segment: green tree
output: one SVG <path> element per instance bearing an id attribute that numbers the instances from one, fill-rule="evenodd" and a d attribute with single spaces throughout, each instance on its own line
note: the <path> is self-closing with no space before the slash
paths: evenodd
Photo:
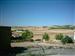
<path id="1" fill-rule="evenodd" d="M 44 39 L 47 41 L 49 40 L 49 35 L 46 33 L 44 33 L 43 38 Z"/>
<path id="2" fill-rule="evenodd" d="M 62 40 L 61 38 L 61 42 L 64 44 L 69 43 L 73 43 L 73 41 L 71 37 L 67 36 L 65 36 Z"/>
<path id="3" fill-rule="evenodd" d="M 31 31 L 27 30 L 25 30 L 22 34 L 22 39 L 25 40 L 29 40 L 33 37 L 33 33 Z"/>
<path id="4" fill-rule="evenodd" d="M 64 37 L 62 33 L 59 34 L 55 36 L 56 40 L 60 40 Z"/>

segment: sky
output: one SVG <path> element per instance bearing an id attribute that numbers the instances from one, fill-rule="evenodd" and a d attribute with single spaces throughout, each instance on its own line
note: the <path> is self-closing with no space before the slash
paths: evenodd
<path id="1" fill-rule="evenodd" d="M 75 19 L 74 21 L 75 15 L 74 17 L 75 10 L 74 12 L 75 8 L 75 4 L 74 0 L 0 0 L 0 25 L 9 26 L 43 26 L 58 25 L 70 25 L 75 24 Z"/>

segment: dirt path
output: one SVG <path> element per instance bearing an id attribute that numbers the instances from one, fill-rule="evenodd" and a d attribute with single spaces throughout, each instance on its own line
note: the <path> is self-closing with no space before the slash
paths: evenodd
<path id="1" fill-rule="evenodd" d="M 60 44 L 53 44 L 45 43 L 39 42 L 41 43 L 33 42 L 22 42 L 18 43 L 11 43 L 11 47 L 22 47 L 35 46 L 36 48 L 37 44 L 41 46 L 51 46 L 55 48 L 63 47 L 64 48 L 75 48 L 75 44 L 68 44 L 64 45 Z"/>

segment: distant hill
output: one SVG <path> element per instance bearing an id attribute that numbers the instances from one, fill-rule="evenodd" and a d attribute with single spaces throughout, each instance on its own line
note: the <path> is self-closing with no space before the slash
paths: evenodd
<path id="1" fill-rule="evenodd" d="M 14 30 L 18 30 L 22 31 L 26 29 L 28 29 L 32 30 L 30 29 L 35 30 L 35 29 L 38 30 L 42 30 L 49 29 L 47 30 L 54 29 L 68 29 L 72 30 L 75 29 L 75 26 L 73 25 L 55 25 L 51 26 L 12 26 L 11 28 Z"/>
<path id="2" fill-rule="evenodd" d="M 52 25 L 54 26 L 50 26 L 49 29 L 75 29 L 75 26 L 73 25 L 61 25 L 63 26 L 56 25 Z"/>

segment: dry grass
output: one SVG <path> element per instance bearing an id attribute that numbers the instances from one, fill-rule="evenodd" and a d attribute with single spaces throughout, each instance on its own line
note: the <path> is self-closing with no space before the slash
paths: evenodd
<path id="1" fill-rule="evenodd" d="M 50 35 L 50 39 L 53 39 L 51 40 L 55 39 L 55 35 L 61 33 L 64 35 L 74 36 L 73 35 L 75 30 L 65 29 L 52 29 L 48 30 L 48 28 L 38 27 L 23 27 L 21 28 L 15 28 L 16 30 L 21 29 L 27 30 L 25 29 L 27 29 L 33 32 L 34 36 L 33 37 L 34 40 L 38 39 L 42 39 L 42 36 L 45 32 L 48 33 L 49 37 Z M 18 32 L 17 32 L 15 33 L 22 34 Z"/>

